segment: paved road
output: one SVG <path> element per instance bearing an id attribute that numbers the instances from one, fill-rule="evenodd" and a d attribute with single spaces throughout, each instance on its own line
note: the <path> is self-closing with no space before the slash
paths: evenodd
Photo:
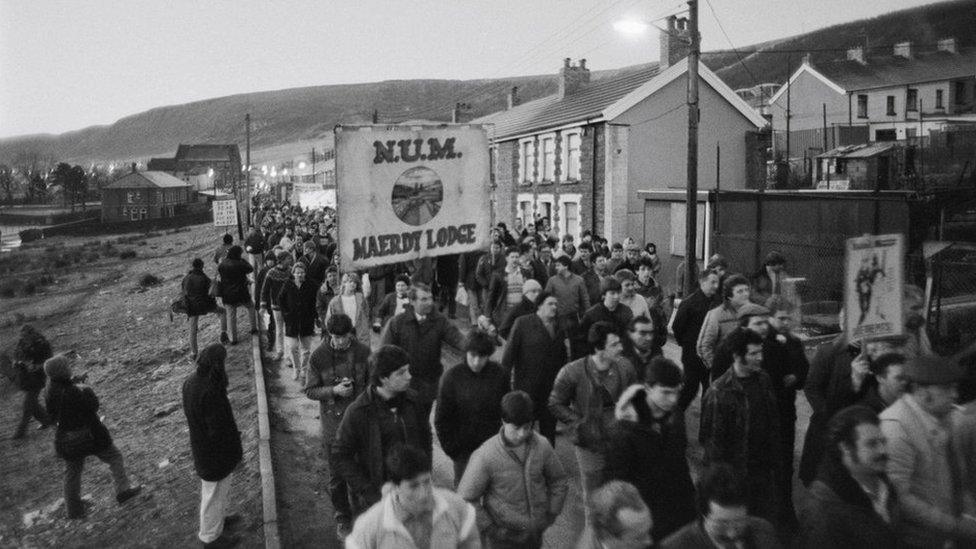
<path id="1" fill-rule="evenodd" d="M 280 377 L 271 381 L 272 387 L 271 406 L 276 417 L 275 436 L 297 437 L 303 446 L 314 447 L 319 444 L 318 421 L 318 404 L 303 397 L 299 381 L 294 381 L 285 369 Z M 544 546 L 551 549 L 572 547 L 583 527 L 584 519 L 578 471 L 572 445 L 560 434 L 557 438 L 556 452 L 573 479 L 564 509 L 557 521 L 546 533 Z M 697 441 L 700 398 L 688 409 L 686 419 L 690 444 L 688 455 L 694 477 L 700 469 L 702 451 Z M 433 460 L 434 468 L 433 474 L 435 485 L 453 488 L 453 464 L 443 452 L 435 435 Z M 320 517 L 327 523 L 320 526 L 324 534 L 326 547 L 332 546 L 334 527 L 331 520 L 331 507 L 326 497 L 320 495 L 314 498 L 316 510 L 301 509 L 302 517 Z M 803 394 L 798 396 L 797 453 L 802 446 L 810 411 Z M 450 367 L 463 361 L 461 352 L 447 346 L 442 353 L 442 362 Z M 664 348 L 665 356 L 679 363 L 680 350 L 672 341 Z M 798 503 L 803 491 L 795 481 L 795 499 Z M 325 465 L 308 463 L 307 470 L 319 470 Z M 455 321 L 459 328 L 467 330 L 467 322 Z M 286 519 L 282 521 L 282 528 L 289 528 L 290 521 Z M 304 489 L 313 490 L 314 486 L 299 488 L 290 485 L 289 489 Z M 298 523 L 297 528 L 309 528 L 307 524 Z M 374 336 L 374 349 L 378 342 L 378 337 Z M 283 533 L 283 539 L 288 540 L 288 533 Z M 495 358 L 500 358 L 500 349 L 496 353 Z M 279 500 L 282 488 L 279 482 Z"/>

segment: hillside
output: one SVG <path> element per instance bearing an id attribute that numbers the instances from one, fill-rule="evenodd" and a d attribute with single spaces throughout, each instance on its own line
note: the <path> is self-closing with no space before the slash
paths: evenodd
<path id="1" fill-rule="evenodd" d="M 161 107 L 120 119 L 109 126 L 96 126 L 58 135 L 19 136 L 0 140 L 0 162 L 10 163 L 23 151 L 32 151 L 41 157 L 75 162 L 140 159 L 155 155 L 171 155 L 179 143 L 209 142 L 244 143 L 244 113 L 252 113 L 252 149 L 256 151 L 256 162 L 271 156 L 270 150 L 307 150 L 306 143 L 322 145 L 331 138 L 331 130 L 336 123 L 367 123 L 375 108 L 382 123 L 416 119 L 449 120 L 452 106 L 459 100 L 469 104 L 468 117 L 483 115 L 505 108 L 507 90 L 516 85 L 523 102 L 555 92 L 558 60 L 554 60 L 554 74 L 485 80 L 406 80 L 299 88 L 236 95 L 179 105 Z M 908 40 L 918 44 L 934 44 L 940 37 L 955 36 L 960 47 L 973 47 L 976 39 L 970 30 L 976 27 L 976 0 L 956 0 L 905 10 L 761 44 L 739 45 L 742 55 L 731 52 L 705 53 L 702 60 L 733 88 L 747 87 L 762 82 L 783 82 L 787 77 L 789 64 L 796 68 L 804 52 L 810 51 L 814 61 L 843 57 L 846 47 L 867 42 L 870 55 L 886 55 L 893 43 Z M 640 69 L 640 65 L 592 73 L 593 80 Z"/>

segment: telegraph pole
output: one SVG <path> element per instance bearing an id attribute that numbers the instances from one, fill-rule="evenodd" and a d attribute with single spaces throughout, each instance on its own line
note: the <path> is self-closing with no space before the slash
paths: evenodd
<path id="1" fill-rule="evenodd" d="M 689 12 L 689 36 L 690 44 L 687 74 L 688 78 L 687 91 L 688 115 L 687 178 L 685 259 L 686 273 L 686 295 L 691 295 L 697 286 L 697 265 L 696 260 L 697 234 L 698 146 L 699 106 L 699 85 L 698 70 L 700 50 L 700 38 L 698 28 L 698 0 L 688 0 Z"/>
<path id="2" fill-rule="evenodd" d="M 245 205 L 246 203 L 246 223 L 249 229 L 251 228 L 251 203 L 252 189 L 251 172 L 250 143 L 250 114 L 245 114 L 246 144 L 246 158 L 245 162 L 246 180 L 246 191 L 247 195 Z"/>

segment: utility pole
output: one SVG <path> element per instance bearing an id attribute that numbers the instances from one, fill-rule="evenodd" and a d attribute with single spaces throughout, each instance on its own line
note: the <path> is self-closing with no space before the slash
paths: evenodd
<path id="1" fill-rule="evenodd" d="M 314 185 L 315 181 L 315 171 L 316 157 L 314 145 L 311 150 L 311 166 L 312 182 Z"/>
<path id="2" fill-rule="evenodd" d="M 246 142 L 246 158 L 245 162 L 246 184 L 247 199 L 246 200 L 246 223 L 249 229 L 251 228 L 251 198 L 252 192 L 251 169 L 250 146 L 250 115 L 248 112 L 245 116 Z"/>
<path id="3" fill-rule="evenodd" d="M 687 89 L 688 119 L 686 221 L 685 264 L 686 268 L 686 295 L 691 295 L 697 286 L 697 264 L 696 260 L 697 234 L 698 142 L 699 110 L 699 82 L 698 71 L 700 48 L 700 38 L 698 28 L 698 0 L 688 0 L 689 12 L 689 37 L 690 43 L 687 73 L 688 80 Z"/>

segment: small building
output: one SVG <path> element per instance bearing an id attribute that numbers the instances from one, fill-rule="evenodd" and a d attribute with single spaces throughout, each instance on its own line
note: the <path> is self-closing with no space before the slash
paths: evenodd
<path id="1" fill-rule="evenodd" d="M 179 216 L 188 212 L 193 193 L 189 184 L 167 173 L 152 171 L 138 172 L 134 171 L 121 177 L 102 189 L 102 222 L 135 221 L 149 219 L 158 219 Z"/>
<path id="2" fill-rule="evenodd" d="M 817 157 L 816 188 L 823 190 L 890 190 L 894 188 L 893 183 L 897 180 L 899 169 L 900 147 L 893 143 L 879 142 L 872 144 L 850 145 L 834 149 Z"/>

